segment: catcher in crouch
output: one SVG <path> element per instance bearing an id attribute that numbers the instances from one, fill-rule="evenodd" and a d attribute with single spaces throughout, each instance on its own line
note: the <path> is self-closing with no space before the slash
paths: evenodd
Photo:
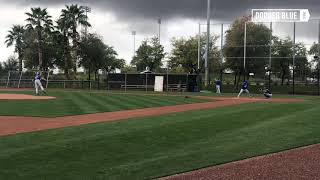
<path id="1" fill-rule="evenodd" d="M 267 98 L 271 98 L 272 97 L 272 93 L 271 92 L 268 88 L 264 88 L 263 93 L 263 95 Z"/>

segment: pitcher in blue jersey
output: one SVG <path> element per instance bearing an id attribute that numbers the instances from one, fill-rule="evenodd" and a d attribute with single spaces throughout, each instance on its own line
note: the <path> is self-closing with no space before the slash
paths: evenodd
<path id="1" fill-rule="evenodd" d="M 245 80 L 242 84 L 241 89 L 237 97 L 239 98 L 242 93 L 244 92 L 248 93 L 251 98 L 250 93 L 248 89 L 249 85 L 249 84 L 247 80 Z"/>
<path id="2" fill-rule="evenodd" d="M 39 87 L 43 93 L 46 94 L 46 93 L 41 83 L 41 78 L 42 80 L 41 73 L 39 72 L 37 72 L 35 77 L 34 80 L 35 85 L 36 95 L 39 95 Z"/>

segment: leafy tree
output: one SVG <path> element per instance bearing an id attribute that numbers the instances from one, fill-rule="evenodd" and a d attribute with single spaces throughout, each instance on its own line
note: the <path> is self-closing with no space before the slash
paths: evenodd
<path id="1" fill-rule="evenodd" d="M 313 44 L 310 49 L 308 53 L 309 55 L 318 56 L 320 55 L 320 44 L 314 43 Z"/>
<path id="2" fill-rule="evenodd" d="M 136 66 L 138 71 L 144 71 L 148 67 L 150 71 L 154 71 L 158 69 L 162 66 L 162 59 L 165 57 L 164 48 L 160 43 L 159 45 L 159 41 L 157 37 L 155 37 L 150 40 L 144 40 L 138 49 L 136 55 L 133 59 L 131 63 L 132 65 Z"/>
<path id="3" fill-rule="evenodd" d="M 68 43 L 68 40 L 66 40 L 64 35 L 59 31 L 55 31 L 52 35 L 52 48 L 54 48 L 56 50 L 54 54 L 52 54 L 53 56 L 53 61 L 54 65 L 58 67 L 59 69 L 63 70 L 65 76 L 68 80 L 70 77 L 69 69 L 70 70 L 72 66 L 70 50 L 70 47 Z"/>
<path id="4" fill-rule="evenodd" d="M 112 61 L 111 68 L 115 69 L 113 70 L 117 69 L 121 69 L 125 67 L 126 63 L 125 59 L 120 59 L 122 58 L 118 59 L 118 58 L 114 60 L 116 61 Z"/>
<path id="5" fill-rule="evenodd" d="M 19 71 L 22 71 L 23 65 L 23 57 L 24 39 L 24 34 L 25 30 L 23 26 L 19 25 L 13 25 L 13 26 L 6 37 L 5 44 L 6 42 L 7 47 L 12 46 L 14 43 L 15 45 L 15 52 L 18 53 L 19 65 Z"/>
<path id="6" fill-rule="evenodd" d="M 281 85 L 283 85 L 285 79 L 287 79 L 289 83 L 290 73 L 290 69 L 293 65 L 293 47 L 295 47 L 295 57 L 296 55 L 295 62 L 295 70 L 301 73 L 295 74 L 303 78 L 305 77 L 301 74 L 307 73 L 310 73 L 311 70 L 310 65 L 307 58 L 307 52 L 306 48 L 302 43 L 298 43 L 295 45 L 293 45 L 293 41 L 288 37 L 287 38 L 282 40 L 276 37 L 273 37 L 272 56 L 273 57 L 272 62 L 272 72 L 276 72 L 280 71 Z"/>
<path id="7" fill-rule="evenodd" d="M 103 65 L 104 69 L 108 72 L 112 71 L 116 69 L 119 69 L 123 67 L 125 62 L 123 59 L 119 60 L 116 56 L 118 55 L 116 51 L 111 46 L 105 45 L 105 55 Z"/>
<path id="8" fill-rule="evenodd" d="M 204 60 L 200 60 L 200 68 L 198 71 L 198 36 L 193 36 L 195 37 L 189 37 L 188 39 L 182 38 L 176 38 L 172 39 L 172 44 L 173 48 L 171 54 L 169 65 L 173 71 L 180 72 L 187 72 L 192 74 L 195 73 L 203 72 L 204 70 Z M 209 61 L 211 66 L 210 70 L 214 70 L 221 69 L 221 58 L 218 51 L 217 47 L 215 46 L 214 45 L 217 39 L 217 37 L 213 36 L 211 37 L 210 38 L 210 56 Z M 202 58 L 205 54 L 205 44 L 203 43 L 201 44 L 202 48 L 200 53 Z M 206 36 L 207 35 L 203 35 L 199 38 L 201 38 L 201 42 L 205 42 Z"/>
<path id="9" fill-rule="evenodd" d="M 100 38 L 95 34 L 88 34 L 88 36 L 86 36 L 81 40 L 79 45 L 80 51 L 80 60 L 79 65 L 85 67 L 83 68 L 88 69 L 89 75 L 89 79 L 91 79 L 91 73 L 92 71 L 96 73 L 103 65 L 103 61 L 105 54 L 105 50 L 106 46 L 105 45 Z"/>
<path id="10" fill-rule="evenodd" d="M 308 53 L 308 54 L 312 56 L 316 56 L 320 57 L 320 44 L 314 43 L 311 47 Z M 312 62 L 315 63 L 316 63 L 318 69 L 319 66 L 319 62 L 320 63 L 318 59 L 314 59 L 313 57 Z"/>
<path id="11" fill-rule="evenodd" d="M 136 67 L 135 67 L 131 65 L 125 65 L 121 68 L 121 72 L 124 73 L 137 73 L 137 71 Z"/>
<path id="12" fill-rule="evenodd" d="M 179 73 L 177 74 L 181 73 L 182 74 L 188 72 L 180 65 L 176 66 L 174 65 L 170 65 L 169 63 L 169 67 L 168 71 L 172 73 Z M 198 73 L 198 72 L 199 71 L 195 72 Z"/>
<path id="13" fill-rule="evenodd" d="M 50 34 L 52 29 L 53 29 L 53 23 L 51 19 L 51 17 L 48 13 L 46 8 L 42 9 L 39 7 L 35 8 L 31 8 L 31 13 L 27 12 L 26 15 L 29 17 L 25 20 L 29 23 L 26 26 L 29 32 L 30 31 L 34 31 L 36 36 L 35 36 L 37 41 L 38 59 L 39 59 L 38 66 L 39 69 L 45 69 L 45 67 L 43 67 L 43 48 L 44 38 L 45 34 Z"/>
<path id="14" fill-rule="evenodd" d="M 9 57 L 6 62 L 3 62 L 3 67 L 4 71 L 17 71 L 19 69 L 18 60 L 15 56 L 9 56 Z"/>
<path id="15" fill-rule="evenodd" d="M 278 72 L 280 69 L 281 85 L 285 84 L 284 83 L 285 78 L 289 79 L 288 80 L 289 82 L 290 72 L 290 65 L 292 65 L 292 58 L 293 51 L 292 46 L 293 48 L 293 42 L 288 38 L 281 40 L 279 38 L 275 37 L 273 38 L 272 55 L 272 71 L 274 72 Z"/>
<path id="16" fill-rule="evenodd" d="M 86 11 L 87 7 L 83 6 L 79 6 L 76 4 L 70 6 L 66 5 L 66 9 L 63 9 L 62 12 L 60 19 L 63 19 L 65 27 L 65 28 L 70 29 L 70 31 L 69 35 L 72 39 L 72 43 L 73 47 L 72 48 L 73 68 L 74 72 L 78 71 L 77 70 L 77 59 L 78 55 L 77 50 L 78 52 L 79 46 L 80 36 L 77 30 L 78 26 L 81 25 L 86 27 L 90 27 L 91 25 L 88 21 L 88 16 L 86 15 Z"/>
<path id="17" fill-rule="evenodd" d="M 89 34 L 83 38 L 80 43 L 80 65 L 82 66 L 89 71 L 89 78 L 90 80 L 90 75 L 92 70 L 95 74 L 95 78 L 98 71 L 98 70 L 103 69 L 109 72 L 117 68 L 122 68 L 126 62 L 122 59 L 116 59 L 117 53 L 113 48 L 109 46 L 104 44 L 101 38 L 96 34 Z"/>
<path id="18" fill-rule="evenodd" d="M 304 82 L 306 75 L 311 73 L 311 66 L 309 62 L 307 57 L 308 53 L 306 48 L 304 44 L 300 42 L 296 44 L 295 45 L 295 65 L 295 72 L 296 70 L 295 76 L 301 78 Z"/>
<path id="19" fill-rule="evenodd" d="M 38 48 L 38 42 L 34 40 L 37 39 L 37 33 L 34 31 L 27 31 L 26 34 L 25 42 L 26 46 L 24 50 L 24 53 L 25 67 L 29 69 L 38 69 L 40 66 L 42 70 L 46 71 L 50 68 L 53 68 L 56 61 L 61 57 L 57 57 L 57 53 L 59 53 L 59 46 L 56 45 L 54 41 L 54 37 L 52 33 L 48 34 L 46 33 L 42 35 L 43 42 L 41 43 L 42 55 L 42 62 L 41 66 L 40 65 L 38 53 L 38 52 L 34 50 Z"/>
<path id="20" fill-rule="evenodd" d="M 249 22 L 247 18 L 242 18 L 236 20 L 231 26 L 231 27 L 226 33 L 226 39 L 224 47 L 224 54 L 226 58 L 226 67 L 232 70 L 235 74 L 235 79 L 237 79 L 237 75 L 239 75 L 236 84 L 239 82 L 241 74 L 245 74 L 249 79 L 249 72 L 262 75 L 265 71 L 264 69 L 268 59 L 269 53 L 269 49 L 271 32 L 269 28 L 262 24 L 256 24 Z M 247 25 L 247 35 L 246 42 L 247 46 L 246 51 L 246 72 L 244 72 L 243 60 L 244 54 L 244 42 L 245 22 Z"/>

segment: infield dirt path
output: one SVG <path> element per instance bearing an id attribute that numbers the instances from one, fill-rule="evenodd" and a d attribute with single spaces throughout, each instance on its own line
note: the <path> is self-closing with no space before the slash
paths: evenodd
<path id="1" fill-rule="evenodd" d="M 55 97 L 47 96 L 36 96 L 32 95 L 20 94 L 0 94 L 0 100 L 44 100 L 55 99 Z"/>
<path id="2" fill-rule="evenodd" d="M 319 180 L 320 176 L 320 144 L 316 144 L 318 145 L 313 145 L 272 154 L 261 156 L 256 157 L 244 160 L 238 161 L 216 166 L 201 169 L 189 172 L 162 178 L 160 180 L 226 180 Z"/>
<path id="3" fill-rule="evenodd" d="M 216 107 L 227 106 L 245 103 L 249 103 L 265 101 L 276 102 L 299 102 L 302 100 L 292 99 L 273 99 L 247 98 L 240 98 L 240 99 L 221 97 L 216 97 L 196 96 L 196 98 L 218 100 L 218 101 L 199 103 L 177 105 L 160 107 L 130 110 L 92 114 L 69 116 L 53 118 L 31 117 L 7 116 L 0 116 L 0 136 L 28 132 L 38 131 L 47 129 L 60 128 L 69 126 L 73 126 L 92 123 L 111 121 L 126 119 L 131 118 L 141 117 L 166 114 L 170 113 L 187 111 L 191 110 L 211 108 Z"/>

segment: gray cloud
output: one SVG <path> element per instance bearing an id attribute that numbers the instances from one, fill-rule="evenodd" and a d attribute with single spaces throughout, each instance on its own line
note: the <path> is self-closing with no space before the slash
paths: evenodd
<path id="1" fill-rule="evenodd" d="M 75 3 L 86 5 L 92 7 L 94 11 L 105 12 L 112 13 L 120 22 L 128 24 L 129 28 L 137 30 L 141 34 L 150 34 L 156 32 L 156 19 L 160 17 L 163 19 L 163 26 L 165 27 L 167 21 L 183 18 L 193 19 L 199 21 L 204 21 L 206 17 L 206 10 L 207 0 L 9 0 L 11 1 L 1 0 L 4 4 L 13 4 L 17 6 L 51 6 L 58 6 Z M 253 8 L 305 8 L 309 9 L 313 18 L 319 17 L 319 13 L 320 4 L 319 0 L 239 0 L 212 0 L 212 17 L 215 22 L 232 22 L 235 18 L 250 14 L 250 10 Z"/>
<path id="2" fill-rule="evenodd" d="M 26 9 L 31 6 L 51 7 L 59 9 L 65 4 L 71 4 L 75 3 L 92 7 L 92 17 L 91 22 L 95 22 L 94 26 L 92 30 L 96 30 L 103 35 L 108 42 L 117 47 L 121 54 L 128 59 L 131 57 L 131 43 L 129 46 L 128 41 L 131 37 L 130 30 L 136 30 L 141 39 L 157 34 L 157 25 L 156 19 L 160 17 L 163 19 L 162 28 L 163 30 L 161 35 L 162 41 L 170 51 L 169 39 L 175 36 L 190 35 L 197 32 L 197 22 L 204 22 L 206 17 L 206 6 L 207 0 L 0 0 L 1 7 L 0 10 L 9 7 L 21 12 L 22 17 Z M 320 18 L 320 0 L 212 0 L 212 19 L 216 22 L 232 22 L 235 18 L 250 14 L 251 8 L 306 8 L 310 10 L 312 18 Z M 304 41 L 310 44 L 317 39 L 317 23 L 311 23 L 307 24 L 301 24 L 297 26 L 297 41 Z M 282 24 L 280 25 L 274 24 L 274 31 L 282 37 L 292 36 L 292 24 Z M 112 23 L 97 23 L 97 21 L 106 21 L 103 18 L 104 13 L 112 14 L 117 19 L 110 22 Z M 169 32 L 170 26 L 181 26 L 182 29 L 175 33 Z M 16 20 L 18 17 L 10 15 L 7 19 L 3 17 L 1 24 L 7 24 L 2 22 Z M 183 20 L 191 19 L 193 23 L 183 26 Z M 218 34 L 220 29 L 217 27 L 212 30 Z M 4 33 L 10 27 L 2 27 Z M 8 50 L 3 47 L 2 51 L 0 47 L 0 53 Z M 101 18 L 95 18 L 93 15 L 95 13 Z M 121 25 L 121 28 L 114 28 L 118 25 Z M 121 29 L 122 25 L 125 30 Z"/>
<path id="3" fill-rule="evenodd" d="M 116 17 L 123 21 L 144 20 L 151 20 L 160 17 L 167 19 L 181 17 L 186 18 L 203 19 L 206 15 L 206 6 L 207 0 L 10 0 L 9 2 L 6 0 L 0 0 L 7 4 L 14 4 L 23 6 L 30 5 L 48 5 L 48 6 L 74 3 L 85 4 L 97 8 L 102 11 L 108 11 L 114 13 Z M 218 21 L 231 21 L 236 17 L 248 14 L 251 8 L 309 8 L 312 14 L 316 16 L 318 15 L 318 9 L 320 8 L 320 4 L 319 0 L 303 0 L 305 1 L 297 0 L 212 0 L 213 17 Z"/>

